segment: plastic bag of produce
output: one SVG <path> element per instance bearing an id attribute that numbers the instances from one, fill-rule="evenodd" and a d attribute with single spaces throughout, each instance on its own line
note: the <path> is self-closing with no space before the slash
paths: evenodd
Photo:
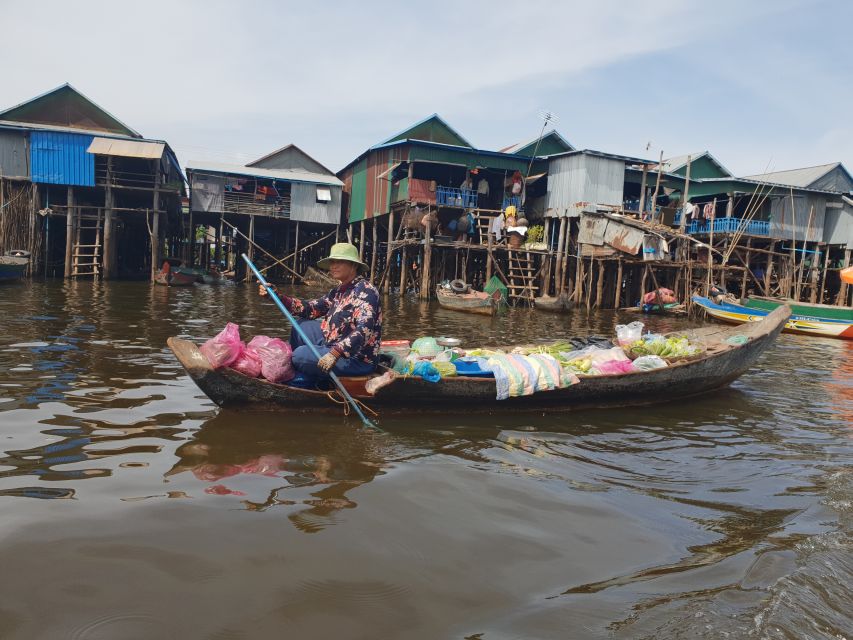
<path id="1" fill-rule="evenodd" d="M 668 366 L 665 360 L 656 355 L 647 355 L 639 357 L 633 361 L 634 367 L 638 370 L 647 371 L 662 368 Z"/>
<path id="2" fill-rule="evenodd" d="M 254 353 L 258 357 L 260 364 L 260 374 L 266 379 L 272 382 L 281 383 L 290 381 L 295 375 L 295 371 L 292 365 L 292 349 L 290 344 L 278 338 L 271 338 L 267 336 L 255 336 L 247 346 L 247 351 Z"/>
<path id="3" fill-rule="evenodd" d="M 610 360 L 599 363 L 595 365 L 601 375 L 616 375 L 636 370 L 633 363 L 629 358 L 624 360 Z"/>
<path id="4" fill-rule="evenodd" d="M 441 378 L 440 373 L 432 363 L 427 361 L 420 361 L 413 364 L 412 375 L 418 376 L 429 382 L 438 382 Z"/>
<path id="5" fill-rule="evenodd" d="M 236 362 L 246 348 L 240 337 L 239 330 L 239 325 L 232 323 L 227 323 L 226 327 L 216 336 L 205 342 L 200 348 L 201 352 L 215 369 L 231 365 Z"/>
<path id="6" fill-rule="evenodd" d="M 619 345 L 629 345 L 641 338 L 644 326 L 643 322 L 635 321 L 625 325 L 616 325 L 617 341 Z"/>
<path id="7" fill-rule="evenodd" d="M 262 369 L 261 360 L 257 353 L 247 348 L 236 361 L 229 366 L 233 369 L 249 377 L 256 378 L 260 376 Z"/>

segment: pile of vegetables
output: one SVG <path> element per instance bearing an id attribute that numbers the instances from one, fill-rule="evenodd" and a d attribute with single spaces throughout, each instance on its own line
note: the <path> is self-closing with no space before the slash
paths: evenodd
<path id="1" fill-rule="evenodd" d="M 668 359 L 675 359 L 695 356 L 702 353 L 703 349 L 696 345 L 691 344 L 686 336 L 674 336 L 670 337 L 656 336 L 648 336 L 630 344 L 630 353 L 636 356 L 654 355 Z"/>

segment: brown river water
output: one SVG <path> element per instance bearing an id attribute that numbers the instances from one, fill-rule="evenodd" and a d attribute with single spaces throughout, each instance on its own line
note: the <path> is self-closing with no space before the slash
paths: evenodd
<path id="1" fill-rule="evenodd" d="M 379 419 L 383 433 L 366 432 L 355 419 L 334 415 L 291 416 L 218 410 L 191 382 L 164 344 L 171 334 L 204 341 L 232 320 L 248 335 L 287 335 L 287 325 L 277 309 L 248 286 L 159 289 L 144 283 L 74 283 L 34 281 L 2 286 L 0 296 L 0 638 L 32 640 L 314 638 L 850 638 L 853 573 L 853 343 L 784 335 L 755 368 L 727 389 L 679 404 L 558 414 L 420 415 Z M 385 304 L 385 339 L 453 334 L 468 347 L 611 333 L 616 322 L 635 319 L 610 313 L 557 315 L 519 309 L 494 320 L 442 310 L 435 305 L 391 297 Z M 674 329 L 688 321 L 650 319 L 652 327 Z"/>

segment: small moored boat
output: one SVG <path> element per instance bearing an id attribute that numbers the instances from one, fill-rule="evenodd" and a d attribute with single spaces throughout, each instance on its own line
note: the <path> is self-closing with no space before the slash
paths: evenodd
<path id="1" fill-rule="evenodd" d="M 759 296 L 750 296 L 741 301 L 743 305 L 751 309 L 757 309 L 771 311 L 783 305 L 789 306 L 792 311 L 792 315 L 819 318 L 829 320 L 840 320 L 853 324 L 853 307 L 806 303 L 790 300 Z"/>
<path id="2" fill-rule="evenodd" d="M 458 311 L 488 315 L 494 315 L 497 311 L 501 301 L 501 291 L 496 291 L 492 294 L 475 291 L 470 291 L 466 293 L 458 293 L 439 287 L 436 288 L 436 297 L 441 307 Z"/>
<path id="3" fill-rule="evenodd" d="M 853 321 L 792 312 L 784 328 L 785 332 L 796 333 L 834 338 L 853 339 Z M 791 309 L 786 305 L 776 306 L 774 310 L 755 308 L 732 302 L 715 303 L 709 299 L 701 296 L 694 296 L 693 301 L 707 312 L 711 317 L 726 322 L 736 324 L 762 321 L 768 316 L 780 308 Z M 813 308 L 817 305 L 807 305 Z M 803 308 L 802 304 L 798 305 Z"/>
<path id="4" fill-rule="evenodd" d="M 5 256 L 0 256 L 0 282 L 17 280 L 22 277 L 29 263 L 30 257 L 29 251 L 19 250 L 12 250 L 7 252 Z"/>
<path id="5" fill-rule="evenodd" d="M 580 381 L 569 387 L 496 401 L 496 380 L 492 378 L 458 376 L 443 378 L 435 384 L 418 377 L 400 375 L 371 394 L 367 392 L 366 385 L 370 377 L 340 378 L 352 396 L 383 412 L 496 412 L 544 410 L 562 411 L 581 408 L 635 406 L 682 399 L 724 387 L 748 370 L 772 344 L 788 319 L 791 310 L 781 307 L 755 322 L 736 327 L 712 325 L 691 331 L 691 341 L 701 342 L 707 349 L 701 357 L 674 363 L 664 368 L 603 376 L 579 376 Z M 248 377 L 229 368 L 214 369 L 193 342 L 172 337 L 166 342 L 191 378 L 206 395 L 223 408 L 248 408 L 289 412 L 340 411 L 340 405 L 332 401 L 333 392 L 297 388 Z"/>
<path id="6" fill-rule="evenodd" d="M 155 275 L 154 280 L 155 284 L 167 286 L 191 286 L 195 284 L 199 275 L 191 270 L 182 268 L 179 261 L 167 259 L 163 264 L 160 271 Z"/>

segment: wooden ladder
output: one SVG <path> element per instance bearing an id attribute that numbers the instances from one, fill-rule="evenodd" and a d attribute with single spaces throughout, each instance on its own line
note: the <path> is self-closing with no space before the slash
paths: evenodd
<path id="1" fill-rule="evenodd" d="M 74 278 L 91 276 L 100 277 L 102 266 L 102 257 L 103 211 L 98 209 L 96 215 L 88 215 L 78 214 L 72 254 L 72 267 L 71 274 Z"/>
<path id="2" fill-rule="evenodd" d="M 509 302 L 516 307 L 520 302 L 529 306 L 533 306 L 538 290 L 533 260 L 530 253 L 525 251 L 508 250 L 509 271 L 507 275 L 509 282 L 507 286 Z"/>

